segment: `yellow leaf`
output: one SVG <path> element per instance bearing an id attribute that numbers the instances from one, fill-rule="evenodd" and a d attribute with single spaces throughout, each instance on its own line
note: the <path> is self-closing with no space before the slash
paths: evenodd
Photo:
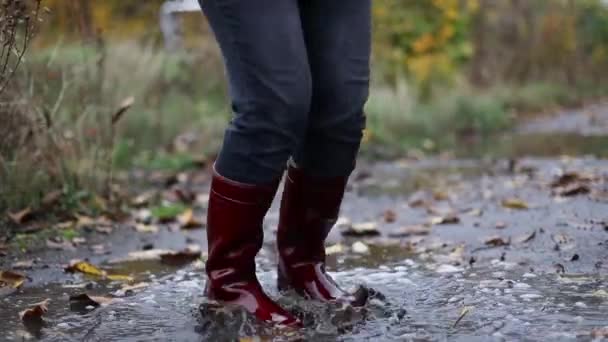
<path id="1" fill-rule="evenodd" d="M 193 210 L 192 209 L 188 209 L 178 216 L 178 220 L 182 228 L 187 229 L 199 228 L 203 226 L 203 223 L 197 220 L 194 216 Z"/>
<path id="2" fill-rule="evenodd" d="M 529 209 L 529 207 L 527 203 L 519 199 L 515 198 L 510 198 L 512 199 L 504 199 L 501 203 L 503 207 L 511 209 L 520 210 L 524 210 Z"/>
<path id="3" fill-rule="evenodd" d="M 106 271 L 101 269 L 96 266 L 84 261 L 75 261 L 69 265 L 66 269 L 66 271 L 71 272 L 79 272 L 88 275 L 95 276 L 107 279 L 118 281 L 129 281 L 127 282 L 133 281 L 133 277 L 122 275 L 117 275 L 113 274 L 109 275 Z"/>
<path id="4" fill-rule="evenodd" d="M 16 289 L 22 286 L 26 278 L 25 276 L 19 273 L 8 271 L 0 271 L 0 287 L 10 286 L 11 287 Z"/>
<path id="5" fill-rule="evenodd" d="M 135 279 L 133 277 L 124 275 L 107 275 L 106 278 L 115 281 L 120 281 L 131 282 Z"/>

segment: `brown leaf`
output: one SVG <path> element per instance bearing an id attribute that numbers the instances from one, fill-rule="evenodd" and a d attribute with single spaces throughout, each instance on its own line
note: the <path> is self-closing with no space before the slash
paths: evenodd
<path id="1" fill-rule="evenodd" d="M 551 187 L 555 188 L 568 186 L 574 183 L 581 182 L 587 182 L 591 180 L 591 178 L 587 176 L 580 175 L 579 173 L 575 172 L 567 172 L 556 178 L 550 185 Z"/>
<path id="2" fill-rule="evenodd" d="M 175 190 L 174 188 L 174 193 L 177 198 L 179 201 L 184 203 L 189 204 L 193 203 L 196 199 L 196 193 L 187 188 L 176 188 Z"/>
<path id="3" fill-rule="evenodd" d="M 460 219 L 458 216 L 454 215 L 449 215 L 442 217 L 440 216 L 431 218 L 430 223 L 433 225 L 441 225 L 456 224 L 460 223 Z"/>
<path id="4" fill-rule="evenodd" d="M 195 219 L 194 214 L 192 209 L 188 209 L 179 215 L 177 219 L 180 224 L 181 228 L 186 229 L 192 229 L 199 228 L 203 227 L 203 223 L 199 220 Z"/>
<path id="5" fill-rule="evenodd" d="M 556 192 L 559 196 L 567 197 L 587 194 L 591 192 L 591 190 L 589 186 L 585 184 L 579 184 L 581 183 L 577 184 L 574 184 L 564 187 L 560 189 Z"/>
<path id="6" fill-rule="evenodd" d="M 158 194 L 157 191 L 151 190 L 153 191 L 146 191 L 131 199 L 131 205 L 135 207 L 142 207 L 150 204 L 153 200 Z"/>
<path id="7" fill-rule="evenodd" d="M 600 328 L 596 328 L 592 329 L 590 334 L 592 338 L 597 339 L 608 338 L 608 326 L 606 327 Z"/>
<path id="8" fill-rule="evenodd" d="M 511 198 L 507 199 L 504 199 L 501 203 L 503 207 L 511 209 L 520 210 L 524 210 L 529 209 L 529 207 L 527 203 L 520 199 L 516 198 Z"/>
<path id="9" fill-rule="evenodd" d="M 134 292 L 147 288 L 150 284 L 145 282 L 141 282 L 133 285 L 126 285 L 126 284 L 121 287 L 121 292 L 125 293 L 126 294 L 130 292 Z"/>
<path id="10" fill-rule="evenodd" d="M 506 246 L 510 245 L 510 239 L 506 240 L 500 237 L 493 237 L 483 242 L 488 246 L 495 247 Z"/>
<path id="11" fill-rule="evenodd" d="M 500 222 L 496 222 L 495 227 L 497 229 L 503 229 L 507 227 L 507 224 L 503 221 L 498 221 Z"/>
<path id="12" fill-rule="evenodd" d="M 77 311 L 86 309 L 89 306 L 95 307 L 104 306 L 111 304 L 114 300 L 113 298 L 98 296 L 91 296 L 85 293 L 69 296 L 70 308 L 73 310 Z"/>
<path id="13" fill-rule="evenodd" d="M 473 307 L 469 306 L 465 306 L 461 311 L 461 312 L 458 318 L 454 323 L 451 328 L 455 328 L 464 317 L 471 311 Z"/>
<path id="14" fill-rule="evenodd" d="M 120 119 L 127 110 L 133 105 L 134 101 L 135 100 L 133 96 L 130 96 L 123 100 L 123 101 L 117 110 L 112 116 L 111 121 L 112 125 L 115 125 Z"/>
<path id="15" fill-rule="evenodd" d="M 378 226 L 376 222 L 363 222 L 365 223 L 360 223 L 344 226 L 345 228 L 340 233 L 344 236 L 357 237 L 368 237 L 377 236 L 381 234 L 378 230 Z"/>
<path id="16" fill-rule="evenodd" d="M 23 284 L 25 282 L 26 278 L 25 276 L 19 273 L 10 271 L 0 271 L 0 288 L 5 287 L 10 287 L 15 289 L 20 288 Z"/>
<path id="17" fill-rule="evenodd" d="M 19 313 L 20 318 L 24 324 L 35 323 L 41 322 L 44 314 L 48 313 L 48 305 L 51 299 L 47 299 L 39 303 L 34 304 L 29 308 Z"/>
<path id="18" fill-rule="evenodd" d="M 427 194 L 421 191 L 418 191 L 411 195 L 408 200 L 408 205 L 412 208 L 416 208 L 425 207 L 429 205 L 430 203 Z"/>
<path id="19" fill-rule="evenodd" d="M 33 214 L 33 210 L 29 207 L 27 207 L 17 212 L 10 212 L 7 214 L 11 221 L 18 225 L 20 225 L 32 218 Z"/>
<path id="20" fill-rule="evenodd" d="M 160 255 L 161 263 L 173 266 L 182 266 L 190 263 L 196 260 L 201 257 L 202 253 L 199 248 L 186 248 L 185 250 L 178 252 L 172 252 Z"/>
<path id="21" fill-rule="evenodd" d="M 46 194 L 43 198 L 41 202 L 42 206 L 49 207 L 53 206 L 58 203 L 58 202 L 61 198 L 63 195 L 63 191 L 61 190 L 55 190 Z"/>
<path id="22" fill-rule="evenodd" d="M 430 227 L 429 227 L 422 225 L 411 225 L 413 226 L 408 226 L 402 227 L 395 231 L 388 234 L 390 238 L 391 237 L 395 237 L 396 238 L 413 236 L 420 235 L 428 235 L 431 231 Z"/>
<path id="23" fill-rule="evenodd" d="M 29 269 L 33 268 L 33 265 L 34 261 L 32 260 L 24 260 L 22 261 L 18 261 L 12 264 L 12 268 L 15 269 L 21 269 L 26 270 L 24 269 Z"/>
<path id="24" fill-rule="evenodd" d="M 447 192 L 441 191 L 434 191 L 433 194 L 433 199 L 437 201 L 444 201 L 449 199 L 449 195 Z"/>
<path id="25" fill-rule="evenodd" d="M 522 243 L 527 243 L 534 239 L 536 235 L 536 231 L 533 231 L 532 233 L 525 235 L 517 240 L 517 242 Z"/>
<path id="26" fill-rule="evenodd" d="M 110 234 L 112 233 L 113 229 L 111 226 L 98 226 L 94 228 L 96 229 L 95 230 L 100 233 L 109 235 Z"/>
<path id="27" fill-rule="evenodd" d="M 383 215 L 384 217 L 384 221 L 387 223 L 392 223 L 396 221 L 397 215 L 393 210 L 388 209 L 388 210 L 385 211 Z"/>
<path id="28" fill-rule="evenodd" d="M 57 250 L 65 250 L 63 251 L 71 250 L 75 250 L 75 248 L 72 242 L 63 240 L 46 239 L 46 244 L 47 248 Z"/>

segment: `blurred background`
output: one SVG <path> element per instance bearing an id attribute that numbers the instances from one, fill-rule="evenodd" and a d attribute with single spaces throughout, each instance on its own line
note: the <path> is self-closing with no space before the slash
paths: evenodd
<path id="1" fill-rule="evenodd" d="M 43 199 L 45 193 L 60 186 L 66 192 L 82 189 L 105 190 L 115 174 L 135 168 L 181 170 L 213 157 L 219 146 L 230 111 L 220 54 L 196 1 L 43 0 L 32 33 L 19 33 L 28 51 L 1 95 L 0 154 L 0 208 L 17 208 Z M 373 0 L 374 33 L 373 82 L 367 110 L 368 122 L 362 155 L 370 158 L 421 157 L 428 154 L 457 155 L 474 149 L 479 155 L 509 154 L 510 144 L 495 151 L 494 139 L 528 118 L 598 102 L 608 91 L 608 2 L 601 0 Z"/>

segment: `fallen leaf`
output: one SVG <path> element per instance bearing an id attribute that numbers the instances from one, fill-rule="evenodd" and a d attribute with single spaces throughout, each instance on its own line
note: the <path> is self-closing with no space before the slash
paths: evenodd
<path id="1" fill-rule="evenodd" d="M 0 271 L 0 288 L 7 287 L 9 287 L 15 289 L 19 288 L 22 286 L 26 279 L 26 277 L 22 274 L 10 271 Z"/>
<path id="2" fill-rule="evenodd" d="M 596 328 L 592 329 L 590 334 L 592 338 L 597 339 L 608 338 L 608 326 L 601 328 Z"/>
<path id="3" fill-rule="evenodd" d="M 474 208 L 467 211 L 466 214 L 469 215 L 477 217 L 481 217 L 483 215 L 483 211 L 482 210 L 478 208 Z"/>
<path id="4" fill-rule="evenodd" d="M 605 298 L 603 299 L 608 299 L 608 291 L 602 289 L 594 291 L 591 295 L 596 297 Z"/>
<path id="5" fill-rule="evenodd" d="M 352 244 L 351 248 L 354 253 L 361 254 L 366 254 L 370 251 L 368 246 L 362 242 L 360 241 L 358 241 Z"/>
<path id="6" fill-rule="evenodd" d="M 484 244 L 488 246 L 495 247 L 506 246 L 510 245 L 510 239 L 506 240 L 500 237 L 493 237 L 486 240 L 485 240 Z"/>
<path id="7" fill-rule="evenodd" d="M 421 191 L 417 191 L 409 197 L 408 201 L 408 205 L 412 208 L 416 208 L 425 207 L 429 205 L 430 204 L 427 193 Z"/>
<path id="8" fill-rule="evenodd" d="M 87 242 L 86 238 L 82 237 L 73 237 L 71 241 L 73 245 L 77 246 L 78 245 L 82 245 L 86 243 Z"/>
<path id="9" fill-rule="evenodd" d="M 384 212 L 383 216 L 386 223 L 392 223 L 396 221 L 397 215 L 394 211 L 389 209 Z"/>
<path id="10" fill-rule="evenodd" d="M 112 115 L 111 120 L 111 124 L 113 125 L 117 124 L 117 123 L 124 114 L 133 104 L 135 100 L 133 96 L 131 96 L 124 99 L 115 113 Z"/>
<path id="11" fill-rule="evenodd" d="M 529 242 L 534 239 L 536 235 L 536 231 L 533 231 L 532 233 L 525 235 L 516 240 L 517 242 L 521 243 L 525 243 Z"/>
<path id="12" fill-rule="evenodd" d="M 423 225 L 411 225 L 413 226 L 408 226 L 402 227 L 395 231 L 388 233 L 389 237 L 394 237 L 396 238 L 413 236 L 418 235 L 428 235 L 431 231 L 430 227 Z"/>
<path id="13" fill-rule="evenodd" d="M 47 299 L 43 301 L 35 304 L 34 304 L 29 308 L 19 313 L 20 318 L 24 324 L 41 323 L 43 319 L 43 315 L 48 312 L 48 305 L 51 299 Z"/>
<path id="14" fill-rule="evenodd" d="M 10 212 L 7 214 L 11 221 L 16 224 L 19 225 L 23 224 L 26 221 L 32 217 L 33 212 L 31 208 L 27 207 L 17 212 Z"/>
<path id="15" fill-rule="evenodd" d="M 175 190 L 174 188 L 174 193 L 177 199 L 182 202 L 185 203 L 189 204 L 193 203 L 196 199 L 196 193 L 187 188 L 176 188 Z"/>
<path id="16" fill-rule="evenodd" d="M 441 216 L 431 218 L 430 220 L 430 224 L 435 225 L 439 225 L 456 224 L 460 223 L 460 219 L 458 216 L 454 215 L 447 215 L 449 216 L 445 216 L 441 217 Z"/>
<path id="17" fill-rule="evenodd" d="M 332 245 L 325 248 L 325 251 L 326 255 L 330 255 L 342 253 L 345 251 L 345 246 L 339 243 Z"/>
<path id="18" fill-rule="evenodd" d="M 563 187 L 568 186 L 574 183 L 581 182 L 587 182 L 591 180 L 591 178 L 586 175 L 584 176 L 576 172 L 567 172 L 556 178 L 550 185 L 552 188 Z"/>
<path id="19" fill-rule="evenodd" d="M 173 252 L 167 253 L 160 255 L 161 263 L 173 266 L 180 266 L 191 263 L 201 257 L 202 253 L 200 248 L 187 248 L 179 252 Z"/>
<path id="20" fill-rule="evenodd" d="M 147 191 L 142 193 L 131 199 L 131 205 L 135 207 L 142 207 L 150 204 L 158 194 L 157 191 L 152 190 L 154 191 Z"/>
<path id="21" fill-rule="evenodd" d="M 433 194 L 433 199 L 437 201 L 444 201 L 449 199 L 450 197 L 448 193 L 443 191 L 434 191 Z"/>
<path id="22" fill-rule="evenodd" d="M 112 222 L 108 219 L 105 217 L 99 217 L 95 218 L 84 215 L 76 215 L 77 221 L 75 225 L 79 228 L 86 227 L 92 228 L 100 226 L 111 226 Z"/>
<path id="23" fill-rule="evenodd" d="M 81 293 L 83 294 L 73 295 L 69 297 L 70 308 L 75 311 L 85 310 L 89 307 L 96 308 L 102 306 L 106 306 L 112 303 L 114 300 L 113 298 L 98 296 L 91 296 L 85 293 Z"/>
<path id="24" fill-rule="evenodd" d="M 21 260 L 23 261 L 18 261 L 12 264 L 12 268 L 15 269 L 21 269 L 26 270 L 24 269 L 29 269 L 33 268 L 33 265 L 34 261 L 32 260 Z"/>
<path id="25" fill-rule="evenodd" d="M 88 275 L 100 277 L 106 279 L 118 281 L 132 281 L 133 279 L 132 277 L 123 275 L 110 274 L 94 265 L 84 261 L 77 260 L 70 263 L 65 269 L 66 272 L 79 272 Z"/>
<path id="26" fill-rule="evenodd" d="M 61 239 L 62 240 L 48 239 L 46 241 L 46 245 L 49 249 L 62 250 L 75 250 L 74 246 L 71 242 Z"/>
<path id="27" fill-rule="evenodd" d="M 508 199 L 504 199 L 501 203 L 503 207 L 511 209 L 520 210 L 524 210 L 529 209 L 529 207 L 527 203 L 522 200 L 515 198 L 512 198 Z"/>
<path id="28" fill-rule="evenodd" d="M 192 209 L 188 209 L 178 216 L 178 221 L 180 224 L 181 228 L 186 229 L 192 229 L 199 228 L 203 227 L 203 223 L 200 221 L 195 219 L 194 214 Z"/>
<path id="29" fill-rule="evenodd" d="M 459 323 L 459 322 L 474 308 L 470 306 L 465 306 L 461 311 L 461 312 L 458 318 L 454 323 L 452 327 L 453 328 L 455 328 Z"/>
<path id="30" fill-rule="evenodd" d="M 136 223 L 134 227 L 137 232 L 142 233 L 154 233 L 152 234 L 158 233 L 159 229 L 159 227 L 155 225 L 148 225 L 146 224 Z"/>
<path id="31" fill-rule="evenodd" d="M 366 237 L 377 236 L 381 234 L 378 230 L 378 224 L 375 222 L 365 222 L 363 223 L 359 223 L 350 225 L 345 227 L 341 232 L 343 236 L 358 237 Z"/>
<path id="32" fill-rule="evenodd" d="M 41 201 L 41 204 L 46 207 L 50 207 L 58 203 L 58 202 L 61 198 L 63 195 L 63 191 L 61 190 L 55 190 L 46 194 Z"/>
<path id="33" fill-rule="evenodd" d="M 564 187 L 555 192 L 557 193 L 556 194 L 563 197 L 567 197 L 581 195 L 588 194 L 592 191 L 591 190 L 589 186 L 584 184 L 572 184 L 572 185 Z"/>
<path id="34" fill-rule="evenodd" d="M 126 285 L 128 284 L 123 285 L 119 291 L 120 293 L 125 295 L 129 293 L 136 292 L 137 290 L 141 290 L 147 288 L 150 284 L 146 282 L 142 282 L 132 285 Z"/>
<path id="35" fill-rule="evenodd" d="M 97 226 L 96 228 L 95 226 L 95 231 L 99 232 L 99 233 L 108 235 L 112 233 L 113 229 L 111 226 Z"/>

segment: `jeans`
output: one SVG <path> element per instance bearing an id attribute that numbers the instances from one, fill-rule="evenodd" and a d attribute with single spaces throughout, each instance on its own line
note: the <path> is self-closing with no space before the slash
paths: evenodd
<path id="1" fill-rule="evenodd" d="M 276 180 L 284 170 L 286 163 L 290 158 L 309 175 L 316 177 L 347 177 L 353 171 L 365 124 L 364 107 L 369 91 L 371 36 L 371 0 L 199 0 L 221 49 L 227 72 L 233 117 L 225 133 L 223 145 L 216 161 L 216 169 L 219 174 L 235 181 L 250 184 L 265 184 Z"/>

